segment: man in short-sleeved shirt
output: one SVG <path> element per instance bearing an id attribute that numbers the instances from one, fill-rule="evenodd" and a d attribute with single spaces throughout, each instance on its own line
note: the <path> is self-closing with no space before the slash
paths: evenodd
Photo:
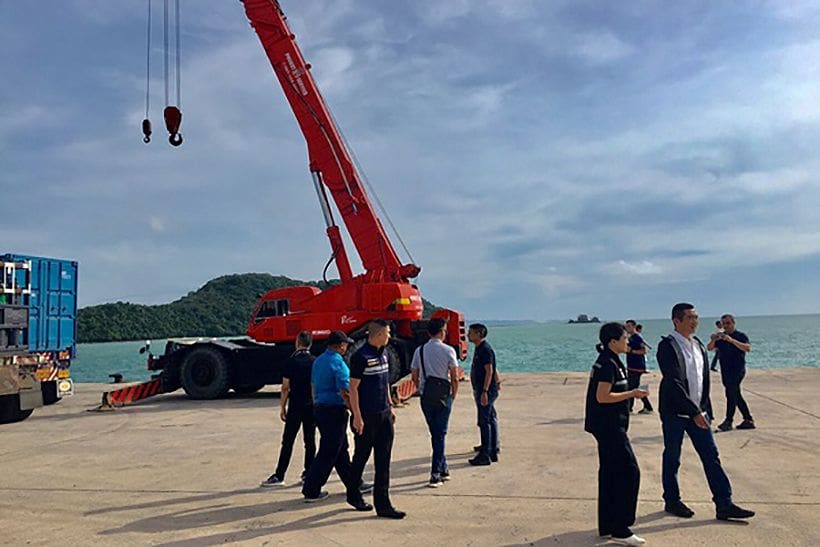
<path id="1" fill-rule="evenodd" d="M 315 424 L 313 415 L 311 385 L 311 373 L 314 359 L 309 350 L 312 343 L 312 334 L 308 331 L 303 331 L 297 336 L 295 344 L 296 350 L 285 363 L 283 370 L 280 417 L 284 424 L 278 463 L 275 472 L 260 485 L 264 487 L 285 486 L 284 477 L 290 462 L 294 441 L 301 427 L 305 452 L 302 479 L 303 481 L 314 459 L 316 450 L 315 437 Z"/>
<path id="2" fill-rule="evenodd" d="M 497 368 L 494 350 L 486 339 L 488 330 L 486 326 L 478 322 L 469 326 L 468 333 L 468 338 L 474 345 L 474 352 L 471 370 L 471 381 L 478 417 L 478 423 L 481 439 L 481 447 L 478 454 L 468 461 L 471 465 L 488 465 L 492 462 L 498 462 L 498 425 L 496 409 L 494 404 L 499 394 L 497 382 Z"/>
<path id="3" fill-rule="evenodd" d="M 318 452 L 305 479 L 302 490 L 306 502 L 314 502 L 327 498 L 328 492 L 322 489 L 334 467 L 346 488 L 348 503 L 358 510 L 366 511 L 373 508 L 362 499 L 358 489 L 359 483 L 352 480 L 351 466 L 348 449 L 347 430 L 348 413 L 346 403 L 350 388 L 350 379 L 348 366 L 342 358 L 352 340 L 343 331 L 333 331 L 327 341 L 328 349 L 314 361 L 311 374 L 314 406 L 314 417 L 320 433 L 320 442 Z"/>
<path id="4" fill-rule="evenodd" d="M 628 376 L 628 389 L 633 389 L 638 388 L 640 384 L 641 376 L 647 372 L 646 367 L 646 359 L 645 355 L 647 351 L 646 345 L 644 339 L 636 330 L 637 325 L 635 321 L 631 319 L 625 322 L 625 327 L 629 335 L 628 344 L 628 349 L 626 357 Z M 643 409 L 638 413 L 645 414 L 650 413 L 654 410 L 648 397 L 643 397 L 641 400 L 643 404 Z M 631 398 L 627 402 L 630 413 L 633 408 L 635 399 Z"/>
<path id="5" fill-rule="evenodd" d="M 747 404 L 741 393 L 741 384 L 746 374 L 746 353 L 752 350 L 748 335 L 736 329 L 736 323 L 734 317 L 730 314 L 725 314 L 721 317 L 722 333 L 714 333 L 707 349 L 716 349 L 727 402 L 725 419 L 717 428 L 722 431 L 731 431 L 736 408 L 739 408 L 744 420 L 736 427 L 740 429 L 755 429 L 754 421 Z"/>
<path id="6" fill-rule="evenodd" d="M 429 376 L 450 380 L 450 395 L 446 400 L 444 405 L 426 403 L 422 395 L 421 407 L 431 435 L 432 454 L 431 475 L 428 487 L 437 488 L 449 480 L 450 475 L 445 453 L 445 442 L 452 405 L 458 390 L 457 361 L 454 349 L 444 342 L 447 332 L 446 322 L 438 317 L 428 321 L 427 330 L 430 340 L 416 349 L 411 364 L 412 380 L 423 395 L 426 388 L 426 380 Z"/>
<path id="7" fill-rule="evenodd" d="M 405 517 L 405 513 L 394 508 L 389 497 L 389 484 L 390 462 L 394 437 L 394 426 L 395 416 L 390 403 L 389 380 L 389 361 L 385 350 L 390 340 L 390 326 L 386 321 L 376 320 L 369 324 L 367 342 L 353 354 L 350 360 L 350 405 L 353 416 L 352 425 L 355 436 L 355 448 L 352 462 L 351 483 L 358 484 L 361 480 L 363 469 L 373 451 L 374 455 L 375 478 L 373 492 L 374 505 L 378 516 L 387 518 L 400 519 Z"/>

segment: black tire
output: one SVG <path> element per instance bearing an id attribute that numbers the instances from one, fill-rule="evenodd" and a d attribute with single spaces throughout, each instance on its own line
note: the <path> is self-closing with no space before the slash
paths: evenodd
<path id="1" fill-rule="evenodd" d="M 262 389 L 265 385 L 264 383 L 254 383 L 256 384 L 251 384 L 237 385 L 233 386 L 233 390 L 238 394 L 243 395 L 248 395 L 257 392 Z"/>
<path id="2" fill-rule="evenodd" d="M 43 405 L 51 405 L 57 403 L 60 399 L 57 395 L 57 381 L 46 381 L 41 383 L 41 387 L 43 400 Z"/>
<path id="3" fill-rule="evenodd" d="M 0 424 L 5 424 L 23 421 L 33 413 L 33 409 L 21 410 L 19 404 L 19 395 L 7 395 L 5 396 L 0 396 Z"/>
<path id="4" fill-rule="evenodd" d="M 229 366 L 223 354 L 215 349 L 207 347 L 193 349 L 183 360 L 181 371 L 181 381 L 183 389 L 191 399 L 217 399 L 225 396 L 229 388 L 229 379 L 230 373 Z"/>
<path id="5" fill-rule="evenodd" d="M 160 374 L 162 393 L 170 393 L 177 390 L 181 387 L 180 370 L 179 365 L 167 365 Z"/>

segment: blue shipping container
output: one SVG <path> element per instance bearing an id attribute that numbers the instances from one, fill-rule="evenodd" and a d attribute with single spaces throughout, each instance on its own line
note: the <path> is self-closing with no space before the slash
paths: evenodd
<path id="1" fill-rule="evenodd" d="M 73 261 L 13 254 L 7 254 L 1 258 L 6 261 L 23 261 L 30 260 L 32 264 L 29 330 L 29 351 L 60 351 L 69 350 L 72 358 L 76 357 L 77 324 L 78 263 Z M 18 283 L 24 283 L 26 272 L 17 272 L 21 277 Z"/>

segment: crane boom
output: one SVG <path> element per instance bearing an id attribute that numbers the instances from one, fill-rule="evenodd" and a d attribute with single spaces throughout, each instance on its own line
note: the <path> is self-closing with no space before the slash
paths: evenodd
<path id="1" fill-rule="evenodd" d="M 322 185 L 328 189 L 350 235 L 366 271 L 364 275 L 367 281 L 406 281 L 417 276 L 421 269 L 413 264 L 402 264 L 370 202 L 342 138 L 301 53 L 277 0 L 244 0 L 246 15 L 259 38 L 296 118 L 307 143 L 310 167 L 325 217 L 329 238 L 342 282 L 350 282 L 352 275 L 340 234 L 327 205 L 327 199 Z"/>

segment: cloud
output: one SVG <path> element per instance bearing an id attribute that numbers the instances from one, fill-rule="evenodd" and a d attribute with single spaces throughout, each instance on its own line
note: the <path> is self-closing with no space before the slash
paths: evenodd
<path id="1" fill-rule="evenodd" d="M 760 314 L 789 302 L 820 306 L 820 296 L 794 297 L 794 291 L 814 286 L 795 273 L 809 269 L 820 257 L 820 195 L 815 144 L 820 137 L 820 33 L 809 16 L 817 7 L 810 4 L 691 4 L 540 2 L 533 0 L 390 3 L 321 0 L 307 3 L 281 2 L 327 103 L 423 272 L 418 282 L 427 297 L 477 317 L 573 317 L 583 310 L 620 318 L 622 309 L 642 306 L 648 314 L 666 315 L 669 295 L 699 292 L 724 299 L 727 275 L 763 281 L 754 298 Z M 0 70 L 17 85 L 0 90 L 2 109 L 0 191 L 25 187 L 28 203 L 48 204 L 48 214 L 0 220 L 0 230 L 25 252 L 80 259 L 83 304 L 127 298 L 151 303 L 182 293 L 227 270 L 272 272 L 315 280 L 330 253 L 310 176 L 308 151 L 299 127 L 240 4 L 190 4 L 183 19 L 183 147 L 168 146 L 160 112 L 164 100 L 160 78 L 152 82 L 154 142 L 143 146 L 139 126 L 144 114 L 144 5 L 112 10 L 96 0 L 76 0 L 56 15 L 22 4 L 0 3 L 0 31 L 8 39 Z M 153 294 L 133 290 L 145 261 L 164 264 Z M 25 31 L 35 19 L 39 33 Z"/>

